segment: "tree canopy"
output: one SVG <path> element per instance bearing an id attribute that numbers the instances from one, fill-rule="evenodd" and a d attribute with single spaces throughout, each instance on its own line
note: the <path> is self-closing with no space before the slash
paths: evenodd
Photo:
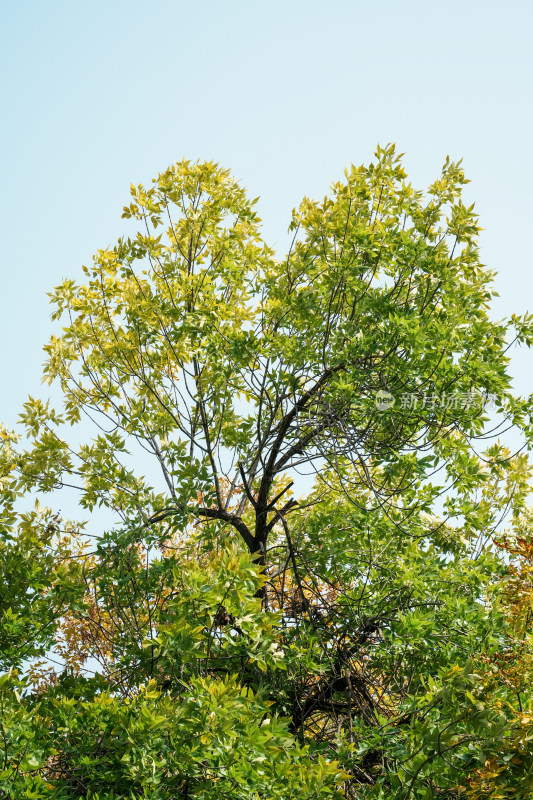
<path id="1" fill-rule="evenodd" d="M 369 166 L 351 167 L 321 203 L 306 197 L 292 215 L 290 251 L 281 258 L 262 240 L 256 206 L 228 171 L 213 163 L 178 162 L 146 186 L 134 186 L 123 213 L 125 232 L 114 247 L 97 251 L 82 283 L 67 279 L 51 293 L 53 316 L 61 325 L 46 347 L 44 378 L 59 388 L 60 403 L 29 397 L 17 432 L 1 428 L 0 703 L 0 798 L 123 800 L 394 798 L 531 798 L 533 790 L 533 542 L 528 451 L 532 437 L 531 399 L 515 396 L 509 371 L 510 347 L 533 341 L 533 317 L 491 318 L 492 275 L 479 260 L 477 214 L 461 200 L 466 179 L 460 164 L 447 160 L 438 179 L 424 192 L 412 188 L 394 146 L 386 146 Z M 75 495 L 79 518 L 69 519 L 59 509 L 66 492 Z M 97 508 L 105 509 L 106 529 L 95 529 Z"/>

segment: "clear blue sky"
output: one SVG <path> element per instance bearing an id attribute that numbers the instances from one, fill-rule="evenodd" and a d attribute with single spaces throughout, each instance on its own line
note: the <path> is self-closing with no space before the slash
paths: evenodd
<path id="1" fill-rule="evenodd" d="M 273 0 L 125 1 L 3 0 L 1 29 L 2 123 L 0 130 L 2 166 L 2 282 L 0 419 L 12 425 L 27 394 L 40 392 L 41 347 L 52 331 L 45 293 L 66 276 L 77 277 L 96 249 L 112 244 L 121 231 L 120 209 L 128 199 L 130 182 L 145 182 L 180 157 L 214 159 L 231 168 L 253 196 L 260 195 L 265 237 L 284 251 L 289 213 L 303 195 L 322 196 L 346 165 L 370 160 L 376 144 L 395 140 L 405 153 L 408 173 L 420 187 L 434 180 L 446 155 L 462 157 L 471 182 L 467 196 L 481 214 L 483 261 L 499 271 L 497 316 L 533 308 L 532 251 L 530 236 L 532 213 L 531 101 L 533 4 L 525 0 L 448 2 L 344 0 Z M 520 390 L 532 391 L 530 354 L 517 359 Z"/>

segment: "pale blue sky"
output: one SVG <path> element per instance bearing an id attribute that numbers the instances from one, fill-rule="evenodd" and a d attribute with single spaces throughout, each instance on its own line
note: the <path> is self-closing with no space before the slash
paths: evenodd
<path id="1" fill-rule="evenodd" d="M 499 271 L 497 315 L 533 309 L 530 232 L 532 215 L 531 104 L 533 4 L 524 0 L 459 2 L 330 0 L 208 1 L 192 3 L 175 0 L 93 0 L 89 3 L 60 0 L 2 0 L 1 15 L 2 124 L 0 130 L 2 162 L 2 282 L 0 419 L 12 425 L 27 394 L 40 392 L 41 347 L 52 330 L 45 293 L 66 276 L 77 277 L 96 249 L 112 244 L 121 231 L 121 207 L 128 199 L 130 182 L 146 181 L 181 157 L 214 159 L 229 167 L 254 196 L 260 195 L 265 236 L 284 251 L 290 212 L 304 194 L 322 196 L 348 163 L 368 161 L 377 142 L 397 141 L 413 181 L 422 186 L 434 180 L 446 155 L 462 157 L 471 182 L 466 195 L 481 215 L 484 263 Z M 522 391 L 532 391 L 531 356 L 526 353 L 516 362 Z"/>

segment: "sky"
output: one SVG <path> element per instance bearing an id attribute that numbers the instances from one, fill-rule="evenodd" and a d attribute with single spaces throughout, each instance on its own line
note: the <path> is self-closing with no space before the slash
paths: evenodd
<path id="1" fill-rule="evenodd" d="M 482 256 L 488 267 L 498 271 L 495 317 L 533 310 L 532 248 L 529 239 L 533 207 L 533 170 L 530 148 L 533 114 L 531 101 L 533 4 L 525 0 L 444 2 L 336 0 L 203 1 L 155 0 L 94 0 L 90 3 L 55 0 L 1 0 L 0 72 L 2 84 L 1 171 L 2 282 L 0 420 L 12 426 L 28 394 L 39 396 L 43 345 L 53 330 L 46 294 L 65 277 L 78 278 L 96 249 L 112 245 L 122 231 L 121 208 L 129 199 L 129 183 L 147 182 L 179 158 L 216 160 L 230 169 L 259 203 L 266 240 L 284 253 L 290 213 L 304 195 L 321 198 L 347 165 L 370 161 L 376 145 L 396 141 L 413 184 L 421 189 L 435 179 L 446 156 L 462 159 L 470 181 L 465 197 L 480 213 Z M 518 353 L 514 370 L 518 390 L 533 392 L 531 353 Z"/>

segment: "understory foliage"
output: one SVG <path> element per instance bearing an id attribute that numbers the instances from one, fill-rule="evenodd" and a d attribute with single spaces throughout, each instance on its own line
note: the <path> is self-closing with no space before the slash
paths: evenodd
<path id="1" fill-rule="evenodd" d="M 279 258 L 262 240 L 254 200 L 218 164 L 181 161 L 146 186 L 132 186 L 123 236 L 113 248 L 98 251 L 81 284 L 67 278 L 50 296 L 58 329 L 46 347 L 45 379 L 56 386 L 61 403 L 29 398 L 17 432 L 0 428 L 1 543 L 0 547 L 0 798 L 47 800 L 249 800 L 531 798 L 533 790 L 533 520 L 529 509 L 531 401 L 513 395 L 508 368 L 511 344 L 532 345 L 533 321 L 529 316 L 496 322 L 489 315 L 492 276 L 478 259 L 476 214 L 460 200 L 465 177 L 460 165 L 447 160 L 438 179 L 423 193 L 412 188 L 393 146 L 386 146 L 369 166 L 351 167 L 321 203 L 305 198 L 292 215 L 288 255 Z M 68 520 L 60 510 L 67 494 L 77 511 Z"/>

